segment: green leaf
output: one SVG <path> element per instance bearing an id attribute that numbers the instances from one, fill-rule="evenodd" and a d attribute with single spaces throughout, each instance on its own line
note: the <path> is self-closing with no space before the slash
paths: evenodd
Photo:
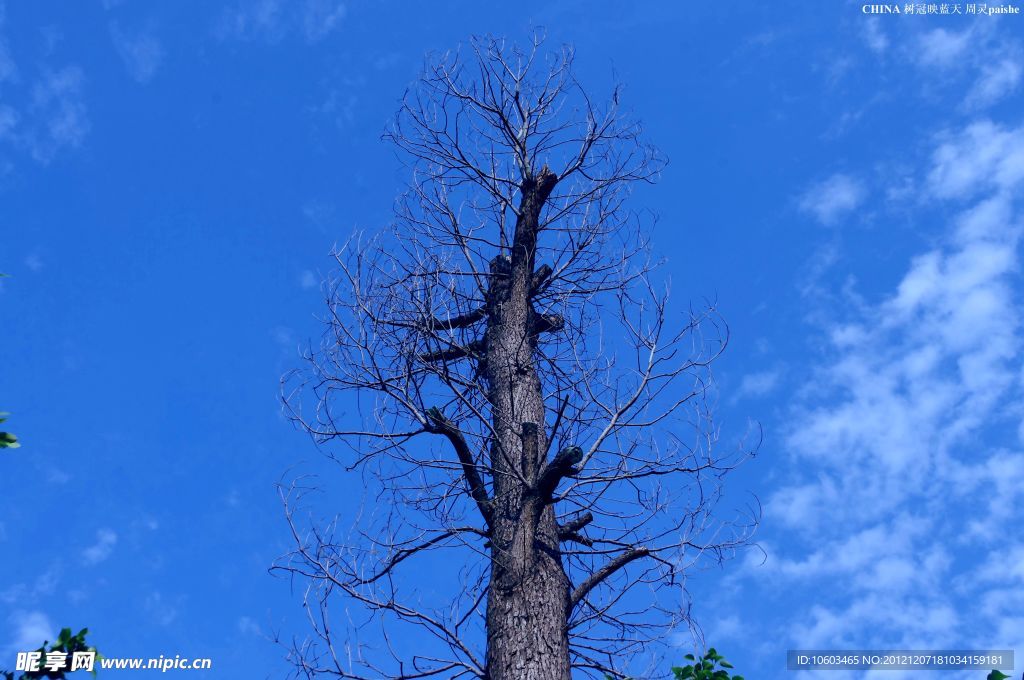
<path id="1" fill-rule="evenodd" d="M 693 661 L 695 660 L 695 656 L 692 654 L 686 654 L 683 658 L 691 661 Z"/>
<path id="2" fill-rule="evenodd" d="M 1002 671 L 994 670 L 989 673 L 986 680 L 1004 680 L 1010 676 L 1002 673 Z"/>

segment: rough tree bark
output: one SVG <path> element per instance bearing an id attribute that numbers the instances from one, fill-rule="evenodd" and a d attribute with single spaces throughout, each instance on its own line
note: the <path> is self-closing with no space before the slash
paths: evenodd
<path id="1" fill-rule="evenodd" d="M 510 258 L 500 255 L 491 262 L 483 366 L 483 372 L 492 406 L 492 423 L 495 434 L 489 458 L 494 475 L 494 505 L 491 526 L 491 581 L 487 609 L 487 667 L 490 680 L 567 680 L 570 676 L 567 614 L 569 607 L 569 583 L 560 555 L 556 520 L 550 498 L 544 498 L 538 484 L 543 466 L 539 453 L 547 450 L 544 402 L 535 360 L 538 315 L 531 298 L 541 210 L 558 179 L 546 166 L 537 175 L 524 179 Z"/>
<path id="2" fill-rule="evenodd" d="M 544 58 L 539 39 L 523 51 L 489 38 L 472 41 L 468 60 L 456 52 L 432 61 L 386 135 L 411 161 L 412 178 L 391 236 L 356 237 L 336 253 L 338 275 L 324 283 L 328 330 L 322 347 L 306 356 L 309 368 L 286 379 L 285 402 L 296 422 L 320 442 L 339 440 L 350 448 L 327 454 L 368 481 L 369 504 L 348 533 L 337 531 L 337 521 L 300 523 L 296 515 L 308 491 L 299 479 L 281 490 L 295 547 L 275 568 L 302 579 L 312 636 L 289 643 L 297 677 L 481 678 L 487 680 L 567 680 L 574 674 L 595 677 L 640 675 L 663 633 L 691 624 L 681 580 L 687 569 L 707 554 L 720 560 L 746 541 L 751 527 L 720 522 L 712 516 L 722 477 L 748 455 L 722 456 L 712 451 L 716 433 L 706 400 L 711 365 L 726 343 L 714 309 L 669 311 L 666 291 L 657 286 L 639 218 L 624 206 L 630 184 L 653 181 L 662 164 L 655 151 L 639 141 L 639 126 L 619 113 L 617 88 L 604 107 L 595 105 L 573 76 L 569 48 Z M 402 570 L 416 562 L 435 565 L 428 587 Z"/>

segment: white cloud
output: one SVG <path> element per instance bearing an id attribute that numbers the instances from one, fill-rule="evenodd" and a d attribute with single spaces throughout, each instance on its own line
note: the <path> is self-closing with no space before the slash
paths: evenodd
<path id="1" fill-rule="evenodd" d="M 17 68 L 12 58 L 4 35 L 0 32 L 0 83 L 14 79 L 17 75 Z M 6 26 L 6 7 L 4 3 L 0 1 L 0 31 L 3 31 Z"/>
<path id="2" fill-rule="evenodd" d="M 72 64 L 56 70 L 43 63 L 35 78 L 29 78 L 20 73 L 11 54 L 4 32 L 6 26 L 5 5 L 0 1 L 0 84 L 4 84 L 4 101 L 0 103 L 0 142 L 7 142 L 17 149 L 28 152 L 36 161 L 47 165 L 63 148 L 74 148 L 80 145 L 90 128 L 83 97 L 84 79 L 81 69 Z M 52 39 L 44 32 L 47 42 Z M 1 173 L 10 168 L 0 168 Z"/>
<path id="3" fill-rule="evenodd" d="M 59 581 L 60 568 L 58 564 L 53 564 L 42 573 L 37 576 L 31 584 L 23 583 L 16 583 L 0 592 L 0 601 L 10 605 L 29 602 L 53 593 Z"/>
<path id="4" fill-rule="evenodd" d="M 110 26 L 111 37 L 117 52 L 131 77 L 140 83 L 147 83 L 154 75 L 164 59 L 164 49 L 158 38 L 148 32 L 129 33 L 121 29 L 117 23 L 113 22 Z"/>
<path id="5" fill-rule="evenodd" d="M 799 206 L 801 210 L 811 214 L 824 224 L 832 224 L 841 217 L 857 208 L 865 200 L 866 192 L 862 184 L 857 180 L 845 174 L 838 173 L 809 189 L 800 199 Z"/>
<path id="6" fill-rule="evenodd" d="M 284 348 L 292 348 L 296 345 L 297 341 L 294 331 L 290 328 L 285 326 L 276 326 L 271 329 L 271 336 L 275 343 L 276 343 Z"/>
<path id="7" fill-rule="evenodd" d="M 960 108 L 965 111 L 979 111 L 996 103 L 1015 91 L 1019 85 L 1023 71 L 1021 46 L 1018 42 L 1002 39 L 995 30 L 993 22 L 974 22 L 968 28 L 958 31 L 936 29 L 920 33 L 911 56 L 927 82 L 934 86 L 958 85 L 965 77 L 971 82 Z"/>
<path id="8" fill-rule="evenodd" d="M 32 610 L 34 611 L 16 611 L 7 618 L 13 629 L 6 651 L 5 658 L 10 657 L 18 651 L 28 651 L 36 649 L 46 641 L 53 641 L 56 637 L 56 628 L 42 611 Z"/>
<path id="9" fill-rule="evenodd" d="M 0 36 L 0 83 L 12 80 L 17 74 L 17 68 L 11 56 L 5 40 Z"/>
<path id="10" fill-rule="evenodd" d="M 300 286 L 304 289 L 309 289 L 316 288 L 318 284 L 318 280 L 315 274 L 309 270 L 304 270 L 300 276 Z"/>
<path id="11" fill-rule="evenodd" d="M 917 55 L 919 64 L 926 67 L 950 68 L 961 62 L 977 37 L 973 28 L 957 32 L 939 28 L 925 32 L 919 36 L 917 43 Z"/>
<path id="12" fill-rule="evenodd" d="M 261 38 L 273 41 L 280 38 L 284 31 L 281 4 L 279 0 L 259 0 L 240 5 L 233 9 L 225 11 L 222 15 L 219 30 L 221 37 L 248 40 Z"/>
<path id="13" fill-rule="evenodd" d="M 247 616 L 243 616 L 239 618 L 237 626 L 239 632 L 244 635 L 262 635 L 262 632 L 255 620 Z"/>
<path id="14" fill-rule="evenodd" d="M 1024 579 L 1024 544 L 1008 541 L 1024 519 L 1024 457 L 1014 431 L 1024 409 L 1020 299 L 1020 245 L 1024 226 L 1016 199 L 1024 180 L 1024 130 L 978 121 L 957 132 L 938 135 L 922 185 L 930 203 L 951 216 L 946 232 L 909 261 L 899 283 L 873 303 L 847 291 L 844 316 L 825 327 L 829 349 L 795 404 L 786 443 L 794 461 L 789 480 L 768 499 L 764 516 L 791 540 L 770 550 L 764 567 L 748 562 L 744 572 L 793 588 L 828 587 L 830 595 L 796 614 L 785 641 L 806 648 L 932 648 L 969 643 L 981 648 L 1022 643 L 1024 627 L 999 621 L 1015 612 L 998 610 L 983 623 L 965 603 L 986 603 L 995 612 L 1002 593 L 1018 589 Z"/>
<path id="15" fill-rule="evenodd" d="M 295 32 L 299 32 L 309 43 L 319 42 L 335 31 L 341 24 L 346 14 L 346 5 L 336 0 L 306 0 L 302 3 L 285 3 L 280 0 L 259 0 L 255 2 L 243 3 L 222 13 L 217 32 L 222 39 L 259 40 L 274 43 Z"/>
<path id="16" fill-rule="evenodd" d="M 996 63 L 983 66 L 979 78 L 966 97 L 966 103 L 968 107 L 978 109 L 986 107 L 996 102 L 1015 90 L 1020 82 L 1022 73 L 1022 66 L 1018 60 L 1007 57 Z"/>
<path id="17" fill-rule="evenodd" d="M 935 586 L 943 582 L 950 564 L 948 549 L 942 546 L 933 546 L 924 550 L 918 549 L 923 540 L 935 535 L 936 525 L 931 518 L 902 512 L 835 540 L 825 542 L 816 549 L 798 559 L 790 559 L 777 554 L 768 563 L 768 569 L 782 576 L 805 579 L 826 577 L 841 578 L 849 585 L 875 591 L 902 592 L 910 586 Z"/>
<path id="18" fill-rule="evenodd" d="M 133 521 L 133 527 L 140 527 L 150 531 L 157 531 L 160 527 L 159 522 L 151 516 L 143 516 Z"/>
<path id="19" fill-rule="evenodd" d="M 37 254 L 33 253 L 25 257 L 24 262 L 25 266 L 33 273 L 38 273 L 45 267 L 42 258 Z"/>
<path id="20" fill-rule="evenodd" d="M 982 191 L 1014 189 L 1024 178 L 1024 127 L 1009 131 L 989 121 L 978 121 L 968 126 L 965 131 L 957 135 L 944 135 L 945 139 L 933 155 L 933 167 L 928 176 L 929 184 L 933 192 L 942 198 L 969 198 Z"/>
<path id="21" fill-rule="evenodd" d="M 1007 526 L 1024 499 L 1024 455 L 1001 450 L 980 464 L 958 470 L 958 477 L 984 500 L 985 513 L 968 521 L 966 539 L 979 539 L 984 543 L 998 543 L 1002 529 Z M 1012 575 L 1011 564 L 1016 563 L 1024 570 L 1024 561 L 1015 563 L 1013 556 L 1007 553 L 990 562 L 989 566 L 1008 576 Z"/>
<path id="22" fill-rule="evenodd" d="M 144 607 L 156 623 L 162 626 L 168 626 L 176 620 L 178 613 L 177 606 L 167 602 L 163 596 L 159 591 L 154 591 L 145 598 Z"/>
<path id="23" fill-rule="evenodd" d="M 330 227 L 334 227 L 337 220 L 335 215 L 336 209 L 333 204 L 319 200 L 315 199 L 308 201 L 302 205 L 301 210 L 303 215 L 307 220 L 321 231 L 326 233 Z"/>
<path id="24" fill-rule="evenodd" d="M 111 529 L 104 528 L 97 531 L 95 543 L 82 551 L 82 559 L 85 564 L 90 566 L 98 564 L 108 558 L 111 554 L 118 540 L 117 534 Z"/>
<path id="25" fill-rule="evenodd" d="M 306 0 L 303 19 L 304 34 L 309 42 L 316 42 L 324 38 L 336 29 L 344 18 L 347 10 L 345 4 L 334 0 Z"/>
<path id="26" fill-rule="evenodd" d="M 69 66 L 57 71 L 46 71 L 41 80 L 32 87 L 30 110 L 33 125 L 26 133 L 24 139 L 33 157 L 39 162 L 48 163 L 63 147 L 74 148 L 79 146 L 90 129 L 89 122 L 82 94 L 84 79 L 81 69 L 75 66 Z"/>
<path id="27" fill-rule="evenodd" d="M 889 39 L 881 28 L 881 23 L 877 17 L 871 17 L 865 24 L 863 32 L 863 37 L 869 49 L 878 54 L 884 53 L 889 48 Z"/>
<path id="28" fill-rule="evenodd" d="M 724 640 L 733 640 L 742 634 L 745 627 L 738 616 L 734 615 L 715 618 L 709 639 L 717 641 Z"/>
<path id="29" fill-rule="evenodd" d="M 64 470 L 54 467 L 52 467 L 47 470 L 47 482 L 60 485 L 68 483 L 71 479 L 71 475 Z"/>
<path id="30" fill-rule="evenodd" d="M 876 517 L 892 510 L 909 493 L 920 491 L 946 452 L 986 419 L 1015 374 L 1007 362 L 1016 354 L 1018 317 L 1008 277 L 1015 269 L 1019 231 L 1006 222 L 1007 202 L 995 197 L 964 213 L 947 249 L 932 251 L 916 257 L 894 294 L 868 313 L 864 322 L 834 327 L 832 336 L 838 355 L 820 374 L 812 400 L 802 410 L 799 427 L 789 435 L 789 446 L 802 457 L 827 465 L 852 465 L 856 472 L 836 477 L 831 485 L 817 484 L 822 499 L 806 498 L 809 491 L 800 485 L 787 492 L 801 500 L 786 511 L 794 522 L 803 520 L 794 507 L 804 507 L 816 517 L 831 497 L 844 497 L 850 516 Z M 783 495 L 784 503 L 793 504 L 795 500 Z M 839 402 L 827 397 L 841 394 Z"/>
<path id="31" fill-rule="evenodd" d="M 793 639 L 798 640 L 801 647 L 822 649 L 833 648 L 941 649 L 953 646 L 961 632 L 958 628 L 959 615 L 952 606 L 939 600 L 926 600 L 922 602 L 899 602 L 896 607 L 891 599 L 883 594 L 871 594 L 844 607 L 832 608 L 821 605 L 812 605 L 807 617 L 794 625 Z M 901 631 L 893 636 L 879 635 L 880 630 Z M 900 677 L 889 670 L 885 677 Z M 859 641 L 869 638 L 867 645 Z M 911 673 L 902 677 L 916 677 Z"/>
<path id="32" fill-rule="evenodd" d="M 0 105 L 0 140 L 10 139 L 13 135 L 15 129 L 18 122 L 18 114 L 12 107 L 5 105 Z"/>
<path id="33" fill-rule="evenodd" d="M 761 397 L 773 391 L 778 384 L 780 377 L 779 372 L 774 370 L 766 370 L 745 375 L 742 380 L 737 390 L 736 395 L 737 398 L 749 397 Z"/>

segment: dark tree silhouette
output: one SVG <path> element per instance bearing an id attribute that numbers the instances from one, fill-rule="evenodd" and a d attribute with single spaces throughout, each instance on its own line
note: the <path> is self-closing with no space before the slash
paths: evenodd
<path id="1" fill-rule="evenodd" d="M 325 283 L 327 333 L 320 349 L 309 353 L 307 367 L 285 379 L 285 402 L 293 419 L 320 442 L 338 440 L 348 447 L 327 447 L 328 455 L 365 476 L 369 501 L 349 532 L 296 519 L 305 488 L 300 480 L 281 489 L 296 548 L 275 567 L 304 579 L 312 637 L 289 642 L 299 677 L 475 677 L 493 680 L 565 680 L 576 668 L 583 675 L 625 677 L 625 664 L 672 628 L 689 623 L 682 575 L 705 554 L 721 558 L 746 540 L 754 523 L 723 523 L 712 517 L 722 476 L 748 455 L 741 450 L 725 458 L 711 451 L 716 437 L 709 410 L 710 364 L 725 346 L 726 332 L 712 305 L 676 319 L 667 306 L 667 290 L 656 283 L 641 219 L 625 205 L 632 184 L 654 181 L 664 163 L 620 109 L 618 88 L 604 105 L 595 104 L 573 76 L 571 48 L 546 55 L 538 38 L 524 51 L 492 39 L 475 39 L 466 50 L 431 61 L 385 135 L 411 163 L 411 180 L 390 233 L 355 237 L 336 252 L 337 274 Z M 371 650 L 360 628 L 380 624 L 382 642 Z M 422 629 L 438 643 L 432 649 L 404 624 Z M 401 576 L 406 569 L 420 570 L 416 580 Z"/>

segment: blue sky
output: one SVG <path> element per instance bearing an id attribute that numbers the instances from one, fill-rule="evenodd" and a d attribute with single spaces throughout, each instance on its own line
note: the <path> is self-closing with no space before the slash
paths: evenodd
<path id="1" fill-rule="evenodd" d="M 0 11 L 0 256 L 2 310 L 0 405 L 25 446 L 1 456 L 0 667 L 62 626 L 91 626 L 94 642 L 110 656 L 212 656 L 212 677 L 281 677 L 287 669 L 267 634 L 304 632 L 299 597 L 266 569 L 289 545 L 275 484 L 284 474 L 318 473 L 331 490 L 332 511 L 351 513 L 360 481 L 342 475 L 281 417 L 276 394 L 281 373 L 298 366 L 297 348 L 320 334 L 318 281 L 330 268 L 329 250 L 356 228 L 383 228 L 405 179 L 401 163 L 379 136 L 428 51 L 450 49 L 477 32 L 522 39 L 543 25 L 551 45 L 574 43 L 580 78 L 600 90 L 614 73 L 627 86 L 623 98 L 670 161 L 659 185 L 637 191 L 632 202 L 659 215 L 652 244 L 666 255 L 676 297 L 716 298 L 733 337 L 716 370 L 723 442 L 735 441 L 755 418 L 766 431 L 760 455 L 730 480 L 728 503 L 759 497 L 765 509 L 756 550 L 690 577 L 695 613 L 710 639 L 750 678 L 784 677 L 786 648 L 1013 648 L 1024 661 L 1024 388 L 1020 271 L 1024 158 L 1024 44 L 1021 17 L 864 15 L 860 3 L 518 3 L 343 3 L 333 0 L 152 3 L 109 0 L 79 3 L 9 2 Z"/>

